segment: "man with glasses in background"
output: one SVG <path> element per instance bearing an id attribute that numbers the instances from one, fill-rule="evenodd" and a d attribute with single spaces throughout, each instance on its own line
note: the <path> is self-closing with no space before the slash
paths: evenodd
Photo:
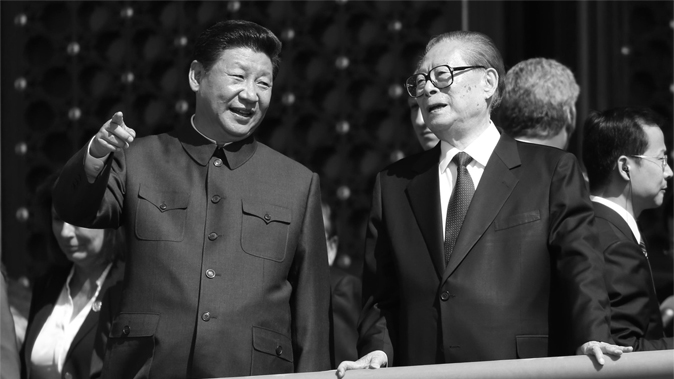
<path id="1" fill-rule="evenodd" d="M 611 330 L 614 341 L 619 344 L 632 347 L 636 351 L 673 349 L 672 338 L 665 336 L 646 245 L 643 241 L 636 220 L 643 210 L 662 206 L 668 179 L 674 174 L 667 163 L 666 147 L 659 117 L 652 111 L 642 108 L 616 108 L 590 114 L 584 126 L 583 160 L 587 170 L 596 218 L 596 227 L 605 262 L 604 276 L 611 306 Z"/>
<path id="2" fill-rule="evenodd" d="M 400 160 L 377 174 L 367 234 L 364 293 L 372 294 L 363 309 L 359 330 L 359 354 L 363 357 L 355 362 L 342 362 L 336 374 L 341 378 L 350 369 L 540 357 L 580 353 L 595 356 L 600 365 L 604 360 L 602 352 L 618 356 L 631 349 L 610 345 L 606 290 L 602 278 L 602 258 L 594 246 L 593 210 L 576 157 L 557 149 L 518 142 L 497 130 L 489 115 L 498 106 L 504 86 L 504 66 L 499 52 L 487 35 L 463 31 L 443 34 L 430 40 L 415 74 L 405 81 L 409 95 L 417 99 L 425 122 L 441 141 L 434 149 Z"/>

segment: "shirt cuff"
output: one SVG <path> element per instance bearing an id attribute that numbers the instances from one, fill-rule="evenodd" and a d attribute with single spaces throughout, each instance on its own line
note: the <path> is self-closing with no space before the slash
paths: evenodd
<path id="1" fill-rule="evenodd" d="M 89 184 L 94 183 L 96 179 L 102 170 L 108 157 L 110 153 L 100 158 L 96 158 L 91 155 L 90 152 L 91 143 L 93 142 L 93 137 L 89 142 L 87 148 L 87 152 L 85 156 L 84 165 L 84 170 L 86 174 Z"/>

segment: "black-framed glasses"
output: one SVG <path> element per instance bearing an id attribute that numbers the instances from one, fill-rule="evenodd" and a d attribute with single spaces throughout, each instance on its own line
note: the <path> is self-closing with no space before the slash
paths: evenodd
<path id="1" fill-rule="evenodd" d="M 655 157 L 643 155 L 628 155 L 631 157 L 637 158 L 644 159 L 652 163 L 659 164 L 660 164 L 663 171 L 664 172 L 665 172 L 668 165 L 666 157 Z M 660 162 L 659 163 L 655 161 L 652 160 L 656 160 Z"/>
<path id="2" fill-rule="evenodd" d="M 471 66 L 452 67 L 448 65 L 441 65 L 433 68 L 426 74 L 422 73 L 416 73 L 406 79 L 405 86 L 409 95 L 413 98 L 416 98 L 421 96 L 428 80 L 437 88 L 440 89 L 446 88 L 452 85 L 454 80 L 454 72 L 464 70 L 479 68 L 485 69 L 487 67 L 479 65 Z"/>

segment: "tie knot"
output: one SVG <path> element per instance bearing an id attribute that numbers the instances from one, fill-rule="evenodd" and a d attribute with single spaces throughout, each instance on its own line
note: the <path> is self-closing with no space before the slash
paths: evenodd
<path id="1" fill-rule="evenodd" d="M 464 152 L 460 152 L 456 154 L 452 160 L 458 166 L 467 166 L 473 159 L 470 155 Z"/>

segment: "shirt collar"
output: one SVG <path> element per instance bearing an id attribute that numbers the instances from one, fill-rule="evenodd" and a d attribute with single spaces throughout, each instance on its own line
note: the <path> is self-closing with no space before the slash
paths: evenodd
<path id="1" fill-rule="evenodd" d="M 95 293 L 93 297 L 95 299 L 98 295 L 103 284 L 111 268 L 113 263 L 111 261 L 107 266 L 95 282 L 97 287 Z M 70 291 L 70 283 L 75 271 L 75 265 L 73 264 L 69 274 L 66 281 L 67 285 L 67 292 L 69 297 L 72 297 Z"/>
<path id="2" fill-rule="evenodd" d="M 489 126 L 469 145 L 463 151 L 470 155 L 476 163 L 482 165 L 480 166 L 485 167 L 499 140 L 500 134 L 498 130 L 491 120 L 489 120 Z M 460 150 L 449 143 L 445 141 L 441 141 L 441 150 L 439 167 L 442 174 L 448 167 L 453 158 Z"/>
<path id="3" fill-rule="evenodd" d="M 606 199 L 599 196 L 594 196 L 590 196 L 591 201 L 604 205 L 614 211 L 623 218 L 629 227 L 637 241 L 641 241 L 641 236 L 635 219 L 625 208 L 620 205 L 616 203 Z"/>
<path id="4" fill-rule="evenodd" d="M 183 127 L 178 130 L 176 136 L 180 141 L 187 154 L 201 166 L 206 166 L 218 148 L 222 148 L 226 159 L 225 164 L 232 170 L 241 166 L 253 156 L 257 147 L 257 143 L 252 135 L 242 140 L 225 144 L 224 146 L 218 146 L 215 141 L 207 137 L 197 130 L 193 123 L 194 114 L 191 119 L 191 127 Z"/>

